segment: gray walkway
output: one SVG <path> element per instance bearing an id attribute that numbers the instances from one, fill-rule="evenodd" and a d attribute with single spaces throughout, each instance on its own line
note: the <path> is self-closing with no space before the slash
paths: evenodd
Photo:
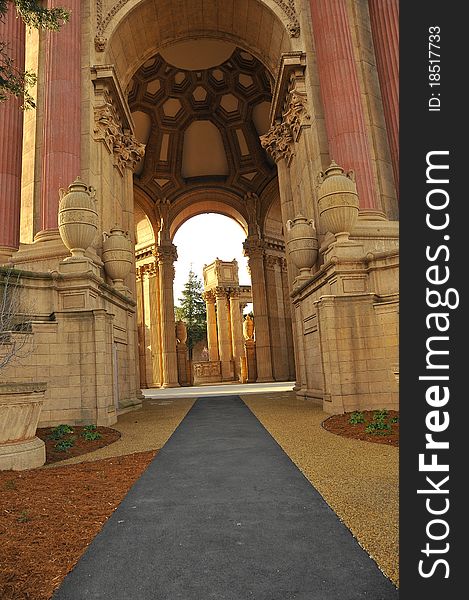
<path id="1" fill-rule="evenodd" d="M 313 488 L 237 395 L 199 399 L 167 443 L 132 489 L 54 596 L 55 600 L 105 599 L 110 600 L 360 600 L 396 600 L 397 592 Z"/>

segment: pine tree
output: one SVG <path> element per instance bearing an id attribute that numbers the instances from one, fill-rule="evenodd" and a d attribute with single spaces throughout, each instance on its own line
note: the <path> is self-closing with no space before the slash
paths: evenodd
<path id="1" fill-rule="evenodd" d="M 44 7 L 42 0 L 0 0 L 0 22 L 4 22 L 10 3 L 14 3 L 19 18 L 23 20 L 27 26 L 38 29 L 57 30 L 68 20 L 70 15 L 65 9 L 58 7 L 48 9 Z M 35 108 L 35 103 L 27 89 L 36 83 L 36 76 L 32 71 L 21 72 L 10 57 L 8 45 L 0 39 L 0 103 L 5 101 L 10 96 L 19 97 L 23 96 L 24 101 L 23 108 Z"/>
<path id="2" fill-rule="evenodd" d="M 198 342 L 206 337 L 206 311 L 205 302 L 203 298 L 203 286 L 201 281 L 191 268 L 189 272 L 188 279 L 184 286 L 181 297 L 179 299 L 180 306 L 175 308 L 176 319 L 184 321 L 187 328 L 187 343 L 189 351 L 189 357 L 192 358 L 192 352 L 194 347 Z"/>

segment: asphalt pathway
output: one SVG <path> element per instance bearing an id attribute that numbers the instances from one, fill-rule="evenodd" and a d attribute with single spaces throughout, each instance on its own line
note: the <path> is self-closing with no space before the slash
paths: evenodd
<path id="1" fill-rule="evenodd" d="M 164 447 L 158 454 L 92 543 L 54 596 L 54 600 L 250 600 L 393 600 L 398 598 L 397 591 L 307 480 L 291 461 L 238 396 L 200 397 Z"/>

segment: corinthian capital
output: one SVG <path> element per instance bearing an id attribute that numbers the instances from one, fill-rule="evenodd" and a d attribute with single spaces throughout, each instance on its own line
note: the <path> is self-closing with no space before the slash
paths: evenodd
<path id="1" fill-rule="evenodd" d="M 311 117 L 308 110 L 306 94 L 293 90 L 289 95 L 285 112 L 283 114 L 283 119 L 288 126 L 292 134 L 295 141 L 298 141 L 303 128 L 310 126 Z"/>
<path id="2" fill-rule="evenodd" d="M 278 124 L 274 124 L 265 135 L 260 136 L 260 141 L 262 146 L 272 157 L 276 163 L 283 159 L 285 159 L 288 166 L 289 166 L 294 155 L 293 146 L 293 138 L 292 133 L 288 124 L 284 122 Z"/>
<path id="3" fill-rule="evenodd" d="M 155 248 L 155 256 L 158 262 L 158 264 L 162 265 L 173 264 L 177 259 L 177 249 L 175 245 L 171 243 L 168 244 L 160 245 Z"/>

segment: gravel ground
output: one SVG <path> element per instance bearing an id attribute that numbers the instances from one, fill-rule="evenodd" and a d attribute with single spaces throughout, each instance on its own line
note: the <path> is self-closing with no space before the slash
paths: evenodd
<path id="1" fill-rule="evenodd" d="M 148 451 L 161 448 L 167 441 L 194 403 L 195 398 L 188 399 L 160 400 L 145 400 L 141 409 L 128 412 L 119 416 L 118 422 L 111 427 L 121 432 L 121 438 L 110 445 L 90 453 L 65 460 L 49 465 L 44 468 L 84 462 Z"/>
<path id="2" fill-rule="evenodd" d="M 386 575 L 398 586 L 399 580 L 398 561 L 398 448 L 345 438 L 328 432 L 320 426 L 329 415 L 314 403 L 297 398 L 293 392 L 243 396 L 243 400 L 282 448 L 324 498 Z"/>

